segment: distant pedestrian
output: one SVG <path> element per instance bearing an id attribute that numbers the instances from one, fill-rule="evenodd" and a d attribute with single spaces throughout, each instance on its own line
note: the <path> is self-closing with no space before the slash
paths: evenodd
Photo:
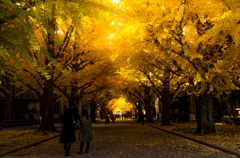
<path id="1" fill-rule="evenodd" d="M 111 117 L 112 123 L 114 123 L 116 118 L 115 115 L 112 115 Z"/>
<path id="2" fill-rule="evenodd" d="M 39 123 L 41 126 L 42 120 L 42 116 L 39 116 Z"/>
<path id="3" fill-rule="evenodd" d="M 142 125 L 144 125 L 144 114 L 142 113 L 141 117 L 142 121 Z"/>
<path id="4" fill-rule="evenodd" d="M 173 122 L 176 122 L 177 120 L 177 115 L 174 111 L 172 114 L 172 118 Z"/>
<path id="5" fill-rule="evenodd" d="M 157 119 L 159 122 L 159 113 L 157 113 Z"/>
<path id="6" fill-rule="evenodd" d="M 105 121 L 106 125 L 108 123 L 110 123 L 109 117 L 110 116 L 106 115 Z"/>
<path id="7" fill-rule="evenodd" d="M 90 142 L 93 138 L 93 132 L 91 124 L 91 118 L 88 117 L 88 113 L 85 109 L 83 112 L 83 116 L 80 120 L 80 125 L 81 125 L 79 137 L 80 145 L 80 152 L 77 154 L 83 154 L 83 146 L 85 141 L 87 143 L 87 147 L 86 148 L 85 153 L 89 153 L 90 143 Z"/>
<path id="8" fill-rule="evenodd" d="M 122 121 L 124 116 L 122 113 Z"/>
<path id="9" fill-rule="evenodd" d="M 185 115 L 185 113 L 182 109 L 181 114 L 181 122 L 184 123 Z"/>
<path id="10" fill-rule="evenodd" d="M 125 114 L 125 120 L 128 120 L 128 116 L 129 115 Z"/>
<path id="11" fill-rule="evenodd" d="M 33 120 L 34 116 L 33 116 L 32 112 L 30 112 L 29 117 L 29 126 L 32 126 L 33 124 Z"/>
<path id="12" fill-rule="evenodd" d="M 65 156 L 70 156 L 69 152 L 71 147 L 71 144 L 77 141 L 76 140 L 76 139 L 73 127 L 73 119 L 72 110 L 69 108 L 68 107 L 65 111 L 65 112 L 62 118 L 62 123 L 64 124 L 61 132 L 60 140 L 59 142 L 64 144 L 65 154 Z"/>
<path id="13" fill-rule="evenodd" d="M 141 115 L 140 115 L 137 120 L 137 124 L 138 123 L 140 122 L 142 118 L 141 119 Z"/>

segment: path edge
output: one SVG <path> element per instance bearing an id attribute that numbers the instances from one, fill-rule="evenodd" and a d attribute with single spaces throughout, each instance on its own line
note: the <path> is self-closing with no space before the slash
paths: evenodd
<path id="1" fill-rule="evenodd" d="M 35 142 L 20 146 L 15 148 L 2 151 L 0 151 L 0 157 L 2 157 L 8 154 L 10 154 L 18 151 L 24 149 L 34 146 L 47 141 L 58 137 L 60 136 L 60 134 L 56 134 L 58 135 L 55 135 L 51 137 L 45 139 Z"/>
<path id="2" fill-rule="evenodd" d="M 199 143 L 202 144 L 203 144 L 210 147 L 217 149 L 230 154 L 235 155 L 239 157 L 240 157 L 240 152 L 229 148 L 223 147 L 222 146 L 210 143 L 195 139 L 195 138 L 190 137 L 174 132 L 168 130 L 162 129 L 158 127 L 147 124 L 149 126 L 163 131 L 169 133 L 185 138 Z"/>

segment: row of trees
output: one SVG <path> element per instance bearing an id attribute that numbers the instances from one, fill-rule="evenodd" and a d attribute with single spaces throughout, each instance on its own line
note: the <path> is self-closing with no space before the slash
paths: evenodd
<path id="1" fill-rule="evenodd" d="M 228 94 L 230 90 L 238 90 L 239 62 L 239 11 L 240 3 L 233 0 L 201 0 L 197 1 L 191 0 L 173 0 L 169 2 L 161 0 L 134 0 L 128 1 L 123 0 L 113 4 L 109 1 L 88 0 L 80 1 L 51 0 L 17 1 L 5 0 L 0 2 L 1 11 L 0 15 L 0 53 L 1 82 L 6 77 L 13 79 L 16 85 L 25 90 L 30 89 L 35 92 L 42 104 L 44 111 L 43 122 L 39 130 L 54 130 L 52 115 L 53 115 L 53 105 L 59 97 L 68 100 L 70 106 L 77 106 L 81 99 L 86 101 L 91 105 L 93 121 L 95 117 L 95 109 L 102 110 L 106 104 L 118 94 L 120 90 L 138 109 L 140 115 L 143 107 L 147 114 L 147 120 L 151 121 L 151 106 L 156 96 L 160 96 L 163 105 L 162 125 L 170 125 L 170 103 L 180 92 L 185 92 L 199 96 L 200 100 L 198 125 L 197 132 L 201 134 L 211 133 L 215 131 L 213 116 L 213 97 L 219 98 L 224 94 Z M 108 8 L 114 8 L 115 12 Z"/>
<path id="2" fill-rule="evenodd" d="M 7 94 L 7 90 L 4 87 L 4 81 L 5 77 L 12 79 L 13 84 L 22 89 L 22 93 L 29 89 L 33 91 L 40 100 L 43 110 L 43 120 L 39 130 L 55 130 L 53 119 L 54 110 L 53 107 L 57 100 L 61 98 L 67 100 L 70 107 L 78 106 L 79 102 L 93 102 L 92 98 L 101 100 L 96 105 L 107 104 L 111 97 L 104 101 L 101 99 L 104 94 L 111 96 L 106 90 L 114 82 L 112 77 L 116 69 L 111 59 L 111 52 L 106 38 L 107 36 L 111 17 L 107 16 L 112 10 L 101 2 L 88 0 L 84 1 L 47 0 L 19 1 L 4 0 L 0 2 L 1 12 L 0 20 L 1 24 L 0 32 L 1 84 L 0 82 L 2 94 Z M 90 104 L 93 110 L 97 108 Z M 105 16 L 105 19 L 101 18 Z"/>
<path id="3" fill-rule="evenodd" d="M 213 116 L 213 97 L 220 98 L 221 95 L 227 94 L 232 90 L 238 90 L 239 74 L 239 27 L 239 11 L 240 3 L 233 0 L 211 0 L 207 1 L 203 0 L 196 1 L 190 0 L 174 0 L 170 2 L 155 0 L 144 1 L 134 0 L 130 2 L 125 1 L 120 5 L 128 22 L 126 26 L 124 20 L 122 27 L 124 28 L 115 39 L 122 42 L 116 43 L 117 53 L 118 57 L 117 60 L 128 66 L 128 76 L 134 74 L 135 78 L 133 80 L 138 86 L 130 85 L 126 92 L 129 96 L 134 96 L 130 99 L 138 105 L 144 104 L 145 107 L 151 105 L 152 95 L 159 96 L 163 104 L 162 114 L 162 125 L 170 125 L 170 102 L 181 92 L 186 91 L 189 95 L 194 94 L 198 96 L 200 101 L 198 120 L 197 133 L 202 134 L 206 134 L 215 132 Z M 146 102 L 144 97 L 148 97 Z"/>

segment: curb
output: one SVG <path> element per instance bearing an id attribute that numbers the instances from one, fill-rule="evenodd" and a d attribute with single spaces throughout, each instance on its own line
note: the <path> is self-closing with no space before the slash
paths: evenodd
<path id="1" fill-rule="evenodd" d="M 7 150 L 3 151 L 0 152 L 0 157 L 2 157 L 8 154 L 16 152 L 20 150 L 34 146 L 39 144 L 45 142 L 54 138 L 56 138 L 60 136 L 60 134 L 58 134 L 56 135 L 45 139 L 35 142 L 24 145 L 22 145 L 22 146 Z"/>
<path id="2" fill-rule="evenodd" d="M 240 157 L 240 152 L 229 148 L 224 147 L 214 144 L 210 143 L 195 139 L 195 138 L 190 137 L 174 132 L 162 129 L 158 127 L 157 127 L 147 124 L 148 126 L 161 130 L 165 132 L 170 133 L 174 135 L 175 135 L 191 140 L 197 142 L 201 144 L 203 144 L 210 147 L 217 149 L 230 154 L 235 155 L 239 157 Z"/>

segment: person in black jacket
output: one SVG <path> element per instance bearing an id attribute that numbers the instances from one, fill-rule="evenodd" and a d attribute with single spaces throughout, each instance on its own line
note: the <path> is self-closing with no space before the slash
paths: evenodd
<path id="1" fill-rule="evenodd" d="M 73 118 L 72 111 L 69 107 L 67 110 L 66 108 L 64 115 L 62 119 L 62 123 L 64 124 L 62 130 L 60 138 L 60 143 L 63 143 L 64 144 L 65 154 L 66 156 L 70 156 L 69 151 L 71 147 L 71 144 L 77 141 L 76 140 L 76 139 L 73 127 Z"/>

